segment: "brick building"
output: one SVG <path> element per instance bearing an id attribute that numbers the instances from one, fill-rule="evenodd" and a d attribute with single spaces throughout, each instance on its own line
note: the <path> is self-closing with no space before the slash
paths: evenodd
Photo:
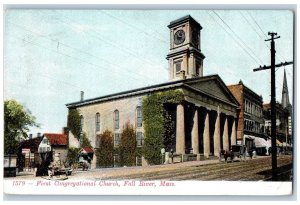
<path id="1" fill-rule="evenodd" d="M 245 144 L 248 150 L 252 149 L 259 144 L 260 139 L 255 140 L 255 138 L 266 138 L 263 131 L 264 129 L 263 106 L 263 101 L 262 96 L 260 96 L 246 86 L 245 86 L 241 80 L 238 84 L 232 85 L 227 86 L 239 103 L 240 105 L 238 113 L 237 140 L 237 144 Z M 257 145 L 255 145 L 255 141 L 257 141 Z"/>

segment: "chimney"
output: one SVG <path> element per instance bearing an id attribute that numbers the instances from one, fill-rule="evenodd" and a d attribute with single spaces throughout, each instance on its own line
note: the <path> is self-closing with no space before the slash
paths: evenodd
<path id="1" fill-rule="evenodd" d="M 63 131 L 62 129 L 64 135 L 68 136 L 67 137 L 67 145 L 69 148 L 69 128 L 67 127 L 63 127 Z"/>
<path id="2" fill-rule="evenodd" d="M 83 101 L 84 99 L 84 91 L 79 92 L 81 93 L 80 97 L 80 101 Z"/>
<path id="3" fill-rule="evenodd" d="M 41 132 L 37 133 L 37 137 L 41 137 L 41 133 L 39 133 Z"/>
<path id="4" fill-rule="evenodd" d="M 69 131 L 68 127 L 63 127 L 62 133 L 68 136 Z"/>
<path id="5" fill-rule="evenodd" d="M 32 134 L 29 134 L 29 139 L 32 139 Z"/>

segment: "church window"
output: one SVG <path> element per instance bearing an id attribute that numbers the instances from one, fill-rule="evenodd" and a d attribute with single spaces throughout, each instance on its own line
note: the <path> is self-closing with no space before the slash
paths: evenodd
<path id="1" fill-rule="evenodd" d="M 176 73 L 177 73 L 181 71 L 181 67 L 182 61 L 177 61 L 176 63 L 175 61 L 175 65 Z"/>
<path id="2" fill-rule="evenodd" d="M 142 110 L 140 106 L 138 106 L 136 110 L 137 114 L 136 112 L 137 120 L 137 127 L 142 127 Z"/>
<path id="3" fill-rule="evenodd" d="M 95 118 L 96 124 L 96 132 L 99 132 L 100 130 L 100 113 L 96 113 L 96 120 Z"/>
<path id="4" fill-rule="evenodd" d="M 119 112 L 120 111 L 116 110 L 114 112 L 114 127 L 115 129 L 119 129 Z"/>

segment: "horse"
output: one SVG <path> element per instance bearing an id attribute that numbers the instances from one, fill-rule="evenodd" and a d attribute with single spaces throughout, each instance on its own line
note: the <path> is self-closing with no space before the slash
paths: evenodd
<path id="1" fill-rule="evenodd" d="M 227 151 L 229 150 L 220 150 L 219 156 L 219 160 L 220 162 L 222 158 L 222 154 L 224 156 L 225 162 L 229 162 L 227 160 L 230 156 L 232 162 L 234 158 L 234 154 L 231 150 Z"/>

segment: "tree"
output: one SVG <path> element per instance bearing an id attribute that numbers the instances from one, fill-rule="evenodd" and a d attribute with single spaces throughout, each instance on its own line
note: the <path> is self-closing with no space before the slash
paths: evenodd
<path id="1" fill-rule="evenodd" d="M 121 141 L 119 147 L 120 161 L 122 166 L 126 165 L 127 166 L 133 166 L 135 165 L 136 149 L 136 136 L 135 131 L 133 127 L 133 125 L 131 125 L 129 121 L 125 124 L 125 125 L 121 135 Z"/>
<path id="2" fill-rule="evenodd" d="M 74 164 L 78 162 L 80 149 L 78 148 L 73 147 L 69 147 L 68 150 L 67 157 L 67 161 L 71 167 L 72 164 Z"/>
<path id="3" fill-rule="evenodd" d="M 35 122 L 36 118 L 32 115 L 30 111 L 25 109 L 25 107 L 14 100 L 8 100 L 4 102 L 4 125 L 5 129 L 4 134 L 4 153 L 7 154 L 15 154 L 17 153 L 18 143 L 22 140 L 26 139 L 28 137 L 27 132 L 29 131 L 29 127 L 33 126 L 38 127 L 40 126 Z"/>
<path id="4" fill-rule="evenodd" d="M 113 135 L 111 131 L 107 130 L 106 130 L 101 134 L 96 136 L 99 142 L 99 148 L 96 149 L 95 153 L 97 157 L 97 165 L 101 167 L 113 167 L 114 163 L 113 154 L 114 154 Z"/>

